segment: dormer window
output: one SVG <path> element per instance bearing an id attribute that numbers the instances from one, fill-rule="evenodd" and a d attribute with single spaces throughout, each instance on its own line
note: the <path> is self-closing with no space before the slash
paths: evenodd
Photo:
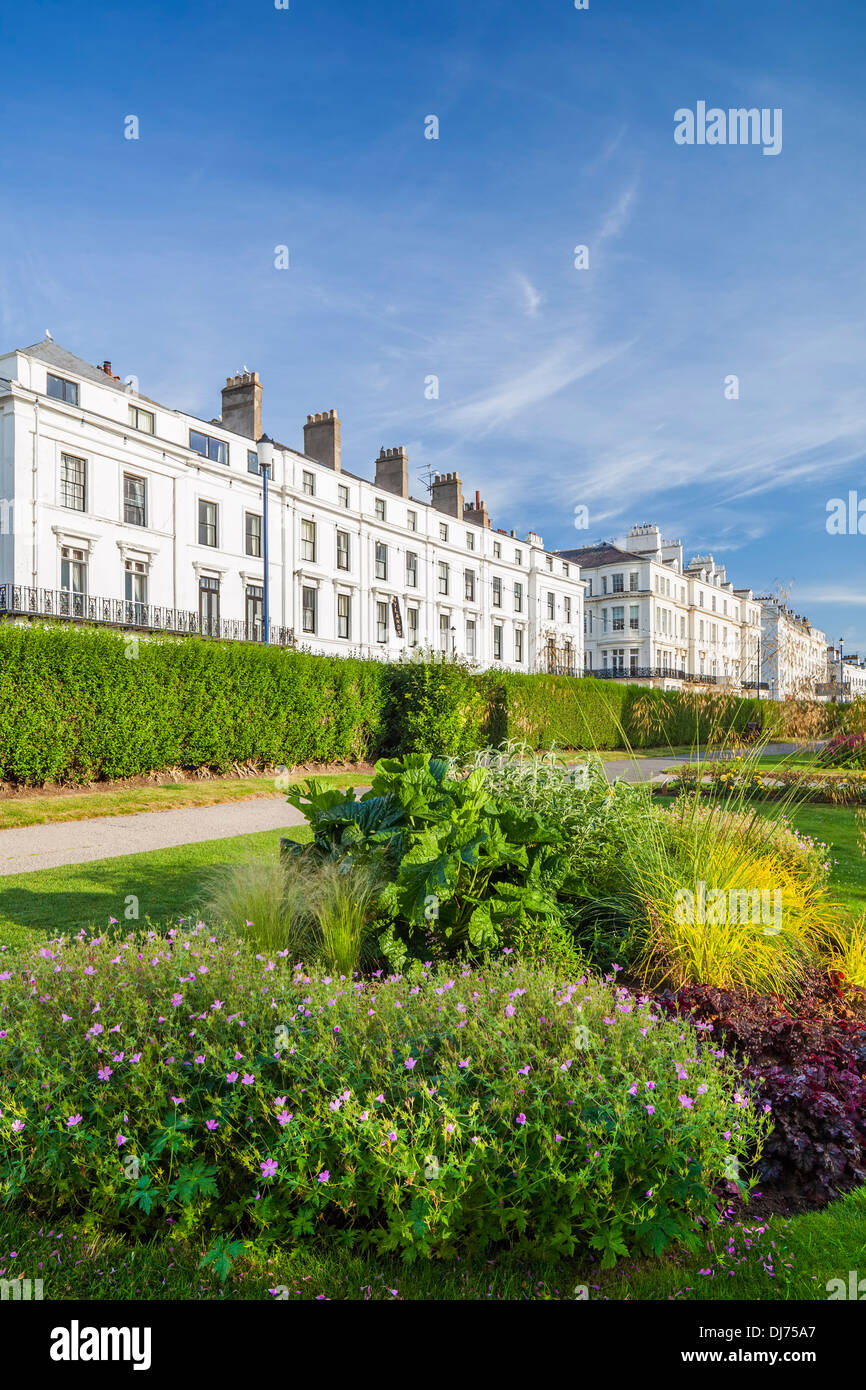
<path id="1" fill-rule="evenodd" d="M 60 400 L 73 406 L 79 406 L 79 385 L 74 382 L 49 373 L 47 377 L 47 393 L 49 397 Z"/>

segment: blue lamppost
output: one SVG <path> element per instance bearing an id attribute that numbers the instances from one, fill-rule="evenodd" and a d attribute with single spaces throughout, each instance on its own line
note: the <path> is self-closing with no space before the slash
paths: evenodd
<path id="1" fill-rule="evenodd" d="M 263 514 L 262 537 L 264 578 L 263 587 L 263 643 L 269 644 L 270 625 L 269 602 L 269 543 L 268 520 L 268 483 L 274 457 L 274 443 L 265 433 L 257 443 L 257 451 L 260 471 L 263 481 Z"/>

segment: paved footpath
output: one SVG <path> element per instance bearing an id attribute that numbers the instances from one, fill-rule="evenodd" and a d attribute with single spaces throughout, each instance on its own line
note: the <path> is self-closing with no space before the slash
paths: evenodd
<path id="1" fill-rule="evenodd" d="M 687 755 L 682 756 L 644 757 L 636 756 L 632 758 L 622 757 L 604 759 L 607 773 L 610 779 L 618 778 L 632 783 L 655 780 L 670 769 L 679 767 L 691 760 Z M 790 755 L 802 750 L 802 745 L 786 743 L 768 744 L 762 752 L 766 755 Z M 702 752 L 700 760 L 706 762 L 730 757 L 730 753 L 712 750 Z"/>
<path id="2" fill-rule="evenodd" d="M 0 830 L 0 876 L 10 875 L 168 848 L 198 842 L 284 828 L 305 823 L 303 815 L 287 803 L 283 794 L 238 802 L 98 818 Z"/>
<path id="3" fill-rule="evenodd" d="M 180 846 L 187 844 L 304 824 L 304 815 L 289 805 L 281 793 L 268 797 L 202 807 L 191 807 L 0 830 L 0 876 L 4 876 Z M 609 777 L 634 782 L 654 780 L 669 769 L 681 765 L 687 758 L 626 758 L 604 759 Z M 767 753 L 794 753 L 796 745 L 769 745 Z"/>

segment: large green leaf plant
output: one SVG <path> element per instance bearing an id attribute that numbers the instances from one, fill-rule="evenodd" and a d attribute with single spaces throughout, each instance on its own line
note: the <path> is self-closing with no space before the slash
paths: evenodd
<path id="1" fill-rule="evenodd" d="M 386 886 L 378 903 L 385 926 L 378 942 L 390 965 L 401 970 L 407 959 L 432 946 L 442 954 L 479 956 L 529 933 L 562 924 L 560 900 L 573 890 L 557 833 L 537 813 L 519 809 L 491 793 L 483 766 L 455 778 L 447 761 L 418 753 L 378 762 L 370 790 L 363 795 L 327 788 L 314 779 L 291 792 L 287 800 L 306 815 L 314 834 L 314 853 L 342 860 L 349 872 L 354 862 L 373 856 L 381 865 Z"/>

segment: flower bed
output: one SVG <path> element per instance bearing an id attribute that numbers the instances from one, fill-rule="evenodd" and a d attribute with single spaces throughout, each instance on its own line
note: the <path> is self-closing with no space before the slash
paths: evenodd
<path id="1" fill-rule="evenodd" d="M 55 944 L 0 972 L 0 1190 L 5 1200 L 52 1220 L 72 1213 L 93 1230 L 124 1229 L 144 1237 L 174 1221 L 181 1232 L 206 1232 L 223 1252 L 237 1235 L 269 1241 L 321 1238 L 413 1257 L 508 1245 L 547 1257 L 592 1248 L 609 1266 L 621 1255 L 661 1252 L 673 1240 L 691 1241 L 697 1221 L 719 1218 L 714 1191 L 735 1163 L 747 1169 L 770 1125 L 731 1062 L 701 1043 L 701 1028 L 659 1017 L 650 1002 L 608 981 L 580 979 L 562 986 L 551 971 L 507 955 L 487 968 L 425 971 L 419 980 L 315 978 L 285 957 L 268 958 L 198 927 L 186 932 Z"/>
<path id="2" fill-rule="evenodd" d="M 735 799 L 746 797 L 752 799 L 788 801 L 793 797 L 798 801 L 858 806 L 866 804 L 866 771 L 860 773 L 857 762 L 832 764 L 852 767 L 850 775 L 839 777 L 822 776 L 820 769 L 814 771 L 779 766 L 769 770 L 759 770 L 753 760 L 735 758 L 702 765 L 687 764 L 680 767 L 666 781 L 654 784 L 653 791 L 658 795 L 687 793 L 709 798 Z"/>
<path id="3" fill-rule="evenodd" d="M 822 751 L 818 759 L 823 766 L 833 767 L 866 768 L 866 733 L 853 733 L 832 739 Z"/>

